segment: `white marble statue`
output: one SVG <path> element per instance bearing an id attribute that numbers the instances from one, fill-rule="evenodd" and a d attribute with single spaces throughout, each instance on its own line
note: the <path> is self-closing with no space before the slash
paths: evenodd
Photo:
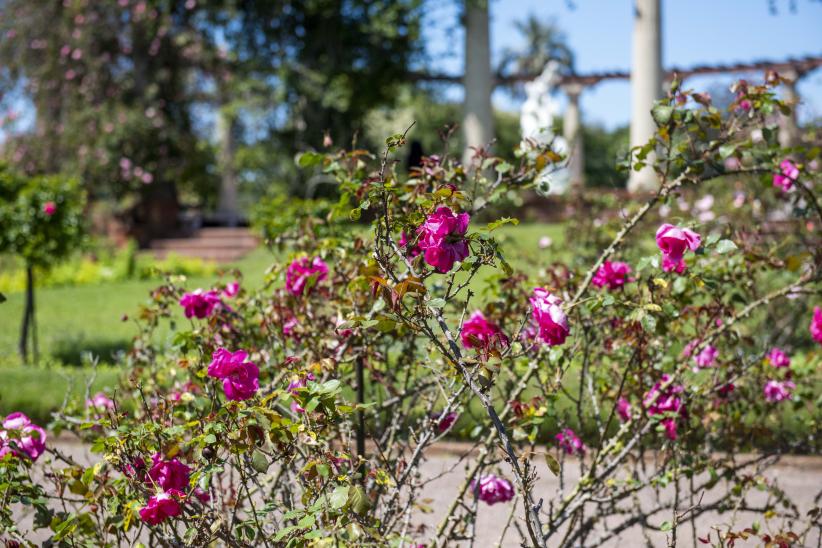
<path id="1" fill-rule="evenodd" d="M 543 71 L 535 80 L 525 83 L 526 98 L 522 106 L 520 117 L 521 134 L 524 139 L 531 139 L 541 144 L 545 144 L 553 140 L 555 150 L 561 153 L 566 151 L 567 144 L 562 136 L 556 136 L 552 130 L 556 116 L 560 115 L 560 104 L 553 94 L 560 82 L 559 63 L 552 60 L 547 63 Z M 550 194 L 562 194 L 568 189 L 570 180 L 566 169 L 558 170 L 554 167 L 550 167 L 538 176 L 541 182 L 550 182 Z"/>

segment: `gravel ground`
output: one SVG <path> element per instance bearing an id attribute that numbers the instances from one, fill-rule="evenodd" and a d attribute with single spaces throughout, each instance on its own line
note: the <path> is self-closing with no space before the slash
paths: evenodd
<path id="1" fill-rule="evenodd" d="M 467 445 L 456 443 L 443 443 L 433 448 L 421 467 L 421 478 L 426 482 L 422 489 L 422 499 L 427 507 L 426 511 L 417 508 L 412 514 L 408 527 L 409 535 L 423 543 L 437 526 L 460 487 L 471 460 Z M 781 462 L 767 471 L 765 477 L 774 482 L 796 503 L 803 517 L 814 505 L 814 498 L 822 496 L 822 457 L 807 456 L 783 457 Z M 480 503 L 475 528 L 475 547 L 481 548 L 497 546 L 510 547 L 520 546 L 518 528 L 525 532 L 524 524 L 516 518 L 509 521 L 513 503 L 490 506 Z M 591 535 L 582 546 L 596 545 L 618 547 L 667 546 L 667 534 L 636 525 L 626 528 L 602 544 L 597 544 L 596 539 L 608 534 L 633 515 L 633 511 L 627 514 L 607 519 Z M 579 476 L 579 462 L 566 462 L 563 492 L 559 479 L 551 473 L 541 459 L 535 459 L 538 477 L 534 491 L 535 499 L 554 500 L 574 487 Z M 764 531 L 768 532 L 768 523 L 761 516 L 743 512 L 719 514 L 706 511 L 696 519 L 696 534 L 703 537 L 711 531 L 711 526 L 726 526 L 733 523 L 735 530 L 743 529 L 758 520 Z M 93 462 L 85 446 L 62 438 L 53 443 L 63 452 L 81 461 Z M 638 492 L 637 497 L 644 511 L 649 512 L 659 508 L 660 502 L 650 489 Z M 677 546 L 705 546 L 694 540 L 690 522 L 678 528 Z M 705 492 L 701 503 L 708 506 L 725 489 L 721 480 L 713 490 Z M 803 546 L 820 546 L 820 528 L 815 528 L 804 540 Z M 648 522 L 656 526 L 671 518 L 671 510 L 656 512 Z M 752 505 L 762 504 L 767 498 L 767 493 L 753 491 L 745 500 Z M 21 514 L 19 524 L 22 530 L 28 530 L 32 516 Z M 673 486 L 661 491 L 661 501 L 670 501 L 673 497 Z M 563 530 L 549 540 L 549 546 L 559 545 Z M 41 533 L 32 535 L 31 540 L 38 544 L 48 538 Z M 757 540 L 748 540 L 735 546 L 758 546 L 763 544 Z M 691 505 L 685 500 L 680 507 L 680 513 Z M 497 544 L 504 529 L 508 532 L 501 544 Z M 741 455 L 740 460 L 753 458 Z M 469 546 L 467 542 L 454 545 Z M 516 513 L 521 515 L 521 504 Z"/>

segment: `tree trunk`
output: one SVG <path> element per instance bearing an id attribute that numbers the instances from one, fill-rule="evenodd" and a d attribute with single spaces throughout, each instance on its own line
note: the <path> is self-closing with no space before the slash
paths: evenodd
<path id="1" fill-rule="evenodd" d="M 38 350 L 36 329 L 35 312 L 34 283 L 33 267 L 27 264 L 26 271 L 26 295 L 24 307 L 24 312 L 18 348 L 23 362 L 28 364 L 28 341 L 31 333 L 33 362 L 36 366 L 38 359 Z"/>
<path id="2" fill-rule="evenodd" d="M 493 114 L 491 100 L 493 88 L 493 77 L 491 69 L 491 61 L 488 0 L 465 0 L 465 62 L 464 91 L 465 95 L 463 127 L 466 147 L 463 156 L 463 163 L 467 165 L 475 152 L 470 148 L 486 146 L 493 138 Z"/>
<path id="3" fill-rule="evenodd" d="M 220 109 L 217 125 L 219 148 L 219 161 L 221 180 L 221 184 L 218 203 L 218 214 L 220 221 L 231 227 L 237 226 L 239 219 L 239 214 L 237 200 L 238 184 L 235 163 L 236 144 L 235 139 L 236 125 L 236 115 L 226 107 Z"/>
<path id="4" fill-rule="evenodd" d="M 143 186 L 139 204 L 134 211 L 134 235 L 141 245 L 147 245 L 153 238 L 166 237 L 177 232 L 180 207 L 176 187 L 172 181 L 155 180 L 152 184 Z"/>

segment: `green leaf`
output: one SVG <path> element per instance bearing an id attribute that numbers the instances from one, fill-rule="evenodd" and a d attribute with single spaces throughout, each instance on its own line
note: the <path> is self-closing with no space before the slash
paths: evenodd
<path id="1" fill-rule="evenodd" d="M 558 462 L 555 457 L 548 453 L 545 453 L 545 461 L 549 469 L 555 476 L 559 476 L 560 470 L 560 466 Z"/>
<path id="2" fill-rule="evenodd" d="M 687 288 L 688 282 L 688 278 L 684 277 L 679 277 L 674 280 L 673 286 L 673 293 L 678 295 L 684 293 Z"/>
<path id="3" fill-rule="evenodd" d="M 510 163 L 503 161 L 495 167 L 495 169 L 498 173 L 503 174 L 504 174 L 510 171 L 513 167 Z"/>
<path id="4" fill-rule="evenodd" d="M 252 467 L 259 473 L 265 473 L 268 469 L 269 465 L 269 461 L 267 457 L 263 452 L 259 450 L 255 450 L 252 455 L 251 460 Z"/>
<path id="5" fill-rule="evenodd" d="M 516 227 L 519 223 L 519 219 L 508 217 L 504 217 L 488 224 L 486 228 L 489 232 L 494 230 L 504 225 L 508 224 L 512 224 Z"/>
<path id="6" fill-rule="evenodd" d="M 283 515 L 283 519 L 286 520 L 292 520 L 298 517 L 299 516 L 304 515 L 305 511 L 304 509 L 300 508 L 292 510 L 291 510 L 287 512 Z"/>
<path id="7" fill-rule="evenodd" d="M 722 239 L 724 240 L 719 241 L 716 247 L 716 251 L 721 254 L 725 254 L 737 249 L 737 245 L 732 241 L 727 239 Z"/>
<path id="8" fill-rule="evenodd" d="M 443 308 L 444 307 L 446 303 L 444 299 L 442 298 L 436 298 L 432 299 L 427 303 L 430 308 L 439 309 Z"/>
<path id="9" fill-rule="evenodd" d="M 336 510 L 342 508 L 346 503 L 348 499 L 349 495 L 349 486 L 343 485 L 335 488 L 329 498 L 329 502 L 332 508 Z"/>
<path id="10" fill-rule="evenodd" d="M 371 503 L 362 487 L 358 485 L 352 487 L 349 491 L 348 501 L 352 509 L 358 514 L 362 515 L 371 508 Z"/>
<path id="11" fill-rule="evenodd" d="M 506 260 L 501 253 L 497 252 L 496 255 L 497 259 L 500 261 L 500 265 L 503 269 L 506 276 L 511 276 L 513 273 L 513 269 L 509 263 Z"/>
<path id="12" fill-rule="evenodd" d="M 288 526 L 279 530 L 272 540 L 279 541 L 292 533 L 297 528 L 294 526 Z"/>
<path id="13" fill-rule="evenodd" d="M 644 314 L 641 319 L 640 322 L 644 330 L 650 333 L 655 332 L 657 324 L 656 317 L 650 314 Z"/>
<path id="14" fill-rule="evenodd" d="M 299 167 L 305 168 L 315 166 L 319 164 L 323 161 L 324 156 L 316 152 L 309 151 L 298 154 L 297 159 L 297 163 Z"/>
<path id="15" fill-rule="evenodd" d="M 665 531 L 670 531 L 672 528 L 672 523 L 668 521 L 664 521 L 660 526 L 660 531 L 667 532 Z"/>
<path id="16" fill-rule="evenodd" d="M 403 134 L 399 133 L 396 133 L 386 138 L 385 143 L 390 146 L 395 146 L 401 142 L 402 142 L 403 138 Z"/>
<path id="17" fill-rule="evenodd" d="M 652 112 L 652 116 L 656 123 L 660 125 L 666 125 L 670 120 L 675 109 L 671 106 L 659 104 L 653 107 Z"/>
<path id="18" fill-rule="evenodd" d="M 213 434 L 209 434 L 204 437 L 204 441 L 207 445 L 211 445 L 216 443 L 217 441 L 216 436 Z"/>
<path id="19" fill-rule="evenodd" d="M 327 381 L 320 386 L 317 393 L 324 394 L 332 394 L 336 392 L 340 389 L 341 385 L 340 381 L 336 379 L 332 379 Z"/>
<path id="20" fill-rule="evenodd" d="M 719 155 L 723 160 L 734 154 L 738 145 L 731 143 L 730 143 L 719 146 Z"/>

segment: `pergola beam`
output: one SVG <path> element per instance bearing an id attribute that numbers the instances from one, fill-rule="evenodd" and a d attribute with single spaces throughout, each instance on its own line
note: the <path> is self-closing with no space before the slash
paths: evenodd
<path id="1" fill-rule="evenodd" d="M 714 74 L 749 72 L 771 70 L 779 72 L 795 71 L 799 77 L 817 68 L 822 67 L 822 56 L 807 56 L 800 58 L 790 58 L 780 61 L 765 60 L 746 63 L 737 63 L 713 65 L 700 65 L 688 68 L 672 67 L 664 71 L 664 79 L 671 80 L 674 75 L 684 78 L 701 75 Z M 630 72 L 624 71 L 605 71 L 589 74 L 572 74 L 561 76 L 560 85 L 565 84 L 577 83 L 586 86 L 592 86 L 606 80 L 630 80 Z M 411 74 L 412 80 L 458 84 L 463 83 L 463 77 L 442 73 L 415 72 Z M 495 86 L 508 85 L 535 79 L 539 74 L 521 74 L 495 75 Z"/>

